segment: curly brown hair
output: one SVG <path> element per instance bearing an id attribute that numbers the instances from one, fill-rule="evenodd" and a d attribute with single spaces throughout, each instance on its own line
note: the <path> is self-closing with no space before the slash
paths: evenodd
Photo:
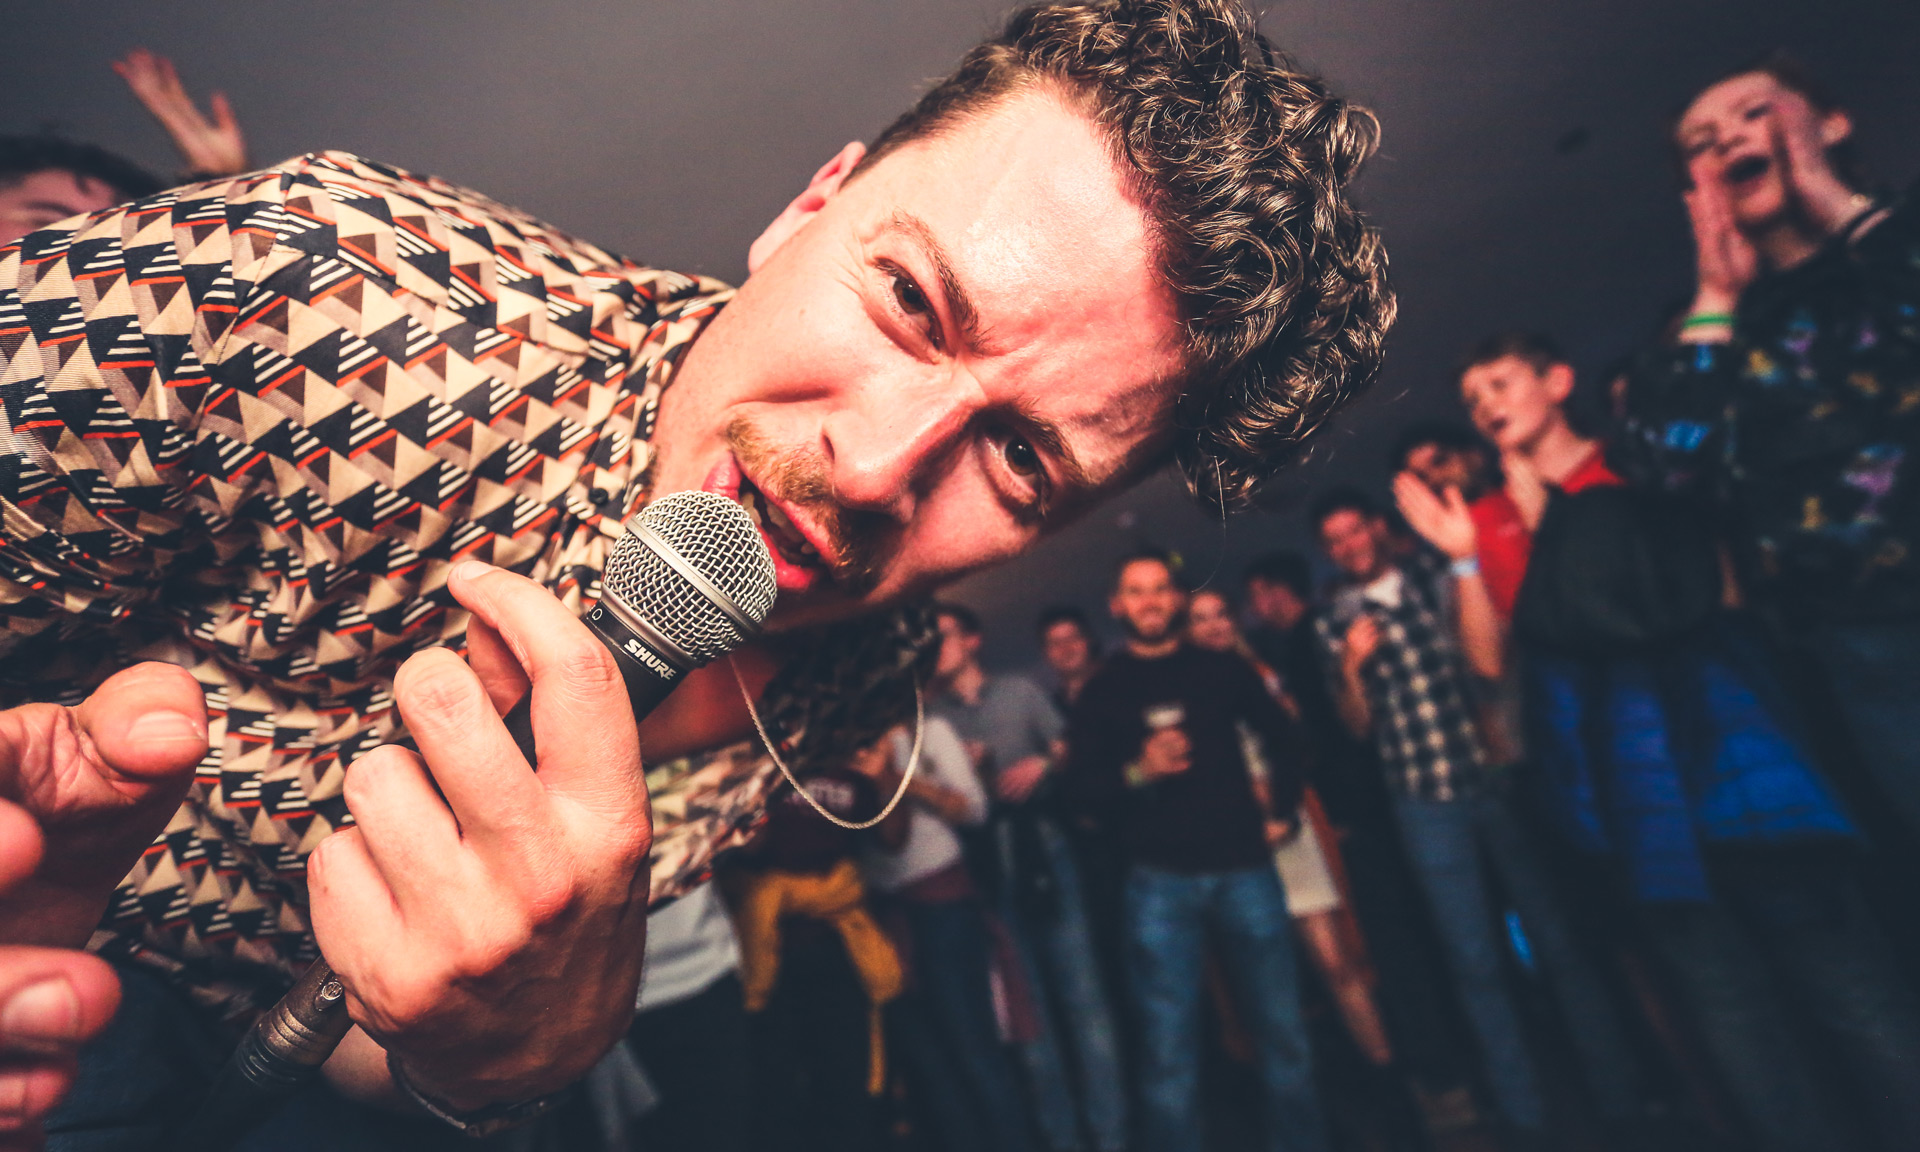
<path id="1" fill-rule="evenodd" d="M 1180 302 L 1185 328 L 1185 367 L 1172 452 L 1196 497 L 1223 510 L 1245 503 L 1261 483 L 1297 458 L 1305 441 L 1326 419 L 1374 379 L 1395 309 L 1382 241 L 1349 197 L 1350 181 L 1378 143 L 1379 125 L 1371 111 L 1343 101 L 1269 44 L 1240 0 L 1085 0 L 1023 7 L 878 137 L 862 168 L 909 142 L 936 134 L 1005 97 L 1050 83 L 1081 105 L 1106 134 L 1156 229 L 1161 274 Z"/>

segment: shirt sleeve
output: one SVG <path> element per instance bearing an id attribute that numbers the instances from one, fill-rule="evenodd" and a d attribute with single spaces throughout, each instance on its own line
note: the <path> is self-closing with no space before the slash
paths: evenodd
<path id="1" fill-rule="evenodd" d="M 196 568 L 219 562 L 207 549 L 208 508 L 220 508 L 221 486 L 208 480 L 226 453 L 243 442 L 206 432 L 206 409 L 222 393 L 230 331 L 255 282 L 267 271 L 284 219 L 287 172 L 269 170 L 167 192 L 32 233 L 0 253 L 0 654 L 28 663 L 24 649 L 120 625 L 157 599 L 162 582 L 187 560 Z"/>
<path id="2" fill-rule="evenodd" d="M 967 808 L 962 824 L 977 825 L 984 822 L 987 816 L 988 802 L 984 787 L 957 733 L 948 721 L 933 716 L 926 721 L 922 739 L 921 770 L 927 772 L 931 781 L 960 794 L 966 802 Z M 903 756 L 911 745 L 909 736 L 902 751 Z"/>
<path id="3" fill-rule="evenodd" d="M 1299 735 L 1287 714 L 1267 691 L 1259 676 L 1244 661 L 1234 660 L 1226 669 L 1229 690 L 1239 713 L 1252 727 L 1266 750 L 1273 807 L 1272 816 L 1288 818 L 1299 805 L 1304 788 L 1298 744 Z"/>
<path id="4" fill-rule="evenodd" d="M 1667 344 L 1648 349 L 1637 358 L 1627 377 L 1626 406 L 1620 433 L 1609 446 L 1608 460 L 1629 483 L 1710 500 L 1724 499 L 1734 441 L 1730 425 L 1739 365 L 1750 356 L 1750 349 L 1737 338 L 1724 344 Z"/>
<path id="5" fill-rule="evenodd" d="M 1033 739 L 1038 746 L 1045 749 L 1066 738 L 1067 723 L 1046 693 L 1034 682 L 1023 677 L 1020 681 L 1027 699 L 1026 709 Z"/>

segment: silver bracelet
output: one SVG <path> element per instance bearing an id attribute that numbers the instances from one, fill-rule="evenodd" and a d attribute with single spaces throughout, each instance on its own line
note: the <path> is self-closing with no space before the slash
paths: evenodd
<path id="1" fill-rule="evenodd" d="M 395 1054 L 389 1050 L 387 1054 L 387 1066 L 394 1085 L 405 1097 L 435 1118 L 466 1136 L 477 1139 L 489 1137 L 529 1122 L 557 1108 L 571 1094 L 572 1086 L 522 1102 L 489 1105 L 475 1111 L 461 1112 L 426 1095 L 411 1082 Z"/>

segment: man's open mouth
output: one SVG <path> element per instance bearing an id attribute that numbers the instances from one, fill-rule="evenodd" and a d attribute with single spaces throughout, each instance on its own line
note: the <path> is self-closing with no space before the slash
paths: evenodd
<path id="1" fill-rule="evenodd" d="M 780 507 L 770 502 L 749 482 L 743 480 L 738 500 L 773 548 L 792 562 L 822 564 L 821 555 L 792 522 Z"/>
<path id="2" fill-rule="evenodd" d="M 736 459 L 730 453 L 712 470 L 703 488 L 737 501 L 747 513 L 761 534 L 774 560 L 777 586 L 783 592 L 803 592 L 831 577 L 832 566 L 780 505 L 765 495 L 744 475 Z"/>
<path id="3" fill-rule="evenodd" d="M 1751 155 L 1731 162 L 1724 170 L 1723 179 L 1729 185 L 1742 185 L 1756 180 L 1765 174 L 1771 166 L 1771 160 L 1763 155 Z"/>

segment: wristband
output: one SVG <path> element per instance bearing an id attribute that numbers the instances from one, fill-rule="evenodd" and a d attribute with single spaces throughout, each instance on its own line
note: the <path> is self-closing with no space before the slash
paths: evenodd
<path id="1" fill-rule="evenodd" d="M 396 1056 L 390 1050 L 387 1055 L 387 1065 L 394 1085 L 404 1096 L 436 1119 L 469 1137 L 486 1138 L 517 1127 L 552 1111 L 568 1098 L 572 1090 L 571 1086 L 560 1091 L 517 1103 L 495 1104 L 470 1112 L 460 1112 L 426 1095 L 409 1080 Z"/>
<path id="2" fill-rule="evenodd" d="M 1687 317 L 1682 323 L 1682 329 L 1709 326 L 1732 326 L 1736 320 L 1733 313 L 1696 313 Z"/>
<path id="3" fill-rule="evenodd" d="M 1449 569 L 1450 573 L 1456 578 L 1463 579 L 1480 575 L 1481 571 L 1480 563 L 1477 555 L 1469 555 L 1452 560 Z"/>

